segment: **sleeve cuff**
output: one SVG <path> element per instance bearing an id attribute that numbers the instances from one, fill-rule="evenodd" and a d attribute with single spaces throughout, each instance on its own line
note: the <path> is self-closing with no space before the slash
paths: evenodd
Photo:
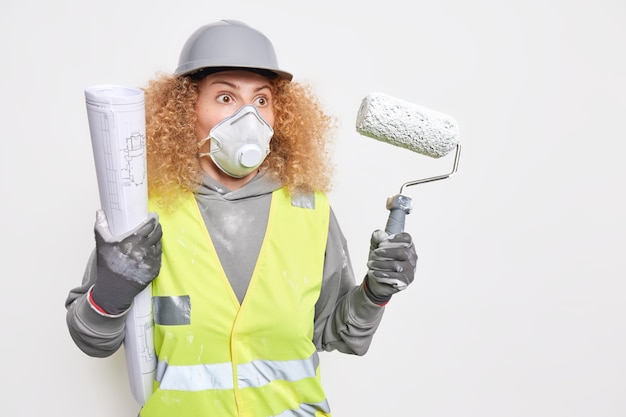
<path id="1" fill-rule="evenodd" d="M 130 308 L 123 312 L 115 315 L 107 313 L 107 312 L 97 305 L 93 299 L 92 294 L 93 286 L 88 290 L 87 297 L 88 303 L 92 310 L 102 317 L 113 318 L 118 318 L 123 317 L 127 314 L 130 309 Z"/>
<path id="2" fill-rule="evenodd" d="M 364 323 L 372 323 L 380 320 L 380 318 L 384 311 L 384 305 L 377 304 L 370 300 L 366 294 L 363 285 L 359 285 L 352 293 L 352 296 L 350 302 L 351 306 L 350 311 L 357 317 L 359 322 Z"/>

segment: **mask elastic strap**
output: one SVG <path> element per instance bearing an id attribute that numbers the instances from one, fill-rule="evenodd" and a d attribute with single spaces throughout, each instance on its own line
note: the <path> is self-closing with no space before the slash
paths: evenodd
<path id="1" fill-rule="evenodd" d="M 210 136 L 207 136 L 207 137 L 197 143 L 198 153 L 197 155 L 199 159 L 205 157 L 210 156 L 210 152 L 201 153 L 199 151 L 206 143 L 210 141 Z"/>

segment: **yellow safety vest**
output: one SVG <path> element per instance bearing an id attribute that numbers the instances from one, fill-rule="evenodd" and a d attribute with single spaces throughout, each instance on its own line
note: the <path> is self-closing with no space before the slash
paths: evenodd
<path id="1" fill-rule="evenodd" d="M 160 274 L 153 282 L 153 298 L 155 350 L 158 358 L 157 373 L 154 392 L 141 410 L 141 417 L 211 417 L 330 416 L 330 410 L 320 381 L 319 360 L 313 342 L 315 306 L 320 293 L 329 220 L 329 202 L 324 194 L 316 192 L 314 209 L 292 206 L 291 198 L 283 188 L 273 192 L 266 232 L 245 298 L 240 304 L 224 272 L 193 195 L 189 194 L 182 205 L 174 212 L 159 213 L 163 234 L 163 254 Z"/>

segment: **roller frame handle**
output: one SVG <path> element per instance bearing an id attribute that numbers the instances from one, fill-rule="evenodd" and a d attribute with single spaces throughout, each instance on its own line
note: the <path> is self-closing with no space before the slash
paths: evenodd
<path id="1" fill-rule="evenodd" d="M 410 213 L 412 209 L 412 198 L 399 194 L 397 194 L 387 199 L 386 207 L 390 212 L 385 228 L 385 232 L 391 235 L 403 232 L 405 224 L 405 216 Z"/>

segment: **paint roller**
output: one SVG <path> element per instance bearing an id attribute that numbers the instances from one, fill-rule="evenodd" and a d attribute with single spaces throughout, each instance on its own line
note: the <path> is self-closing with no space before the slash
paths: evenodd
<path id="1" fill-rule="evenodd" d="M 399 193 L 387 199 L 386 208 L 390 211 L 385 230 L 389 234 L 401 233 L 404 229 L 405 217 L 412 211 L 412 199 L 402 194 L 405 188 L 411 186 L 445 179 L 450 177 L 457 172 L 461 147 L 459 141 L 459 131 L 457 122 L 453 117 L 382 93 L 370 93 L 364 98 L 358 111 L 356 123 L 356 130 L 362 135 L 434 158 L 440 158 L 447 155 L 452 149 L 456 149 L 452 171 L 447 174 L 405 182 L 401 187 Z"/>

